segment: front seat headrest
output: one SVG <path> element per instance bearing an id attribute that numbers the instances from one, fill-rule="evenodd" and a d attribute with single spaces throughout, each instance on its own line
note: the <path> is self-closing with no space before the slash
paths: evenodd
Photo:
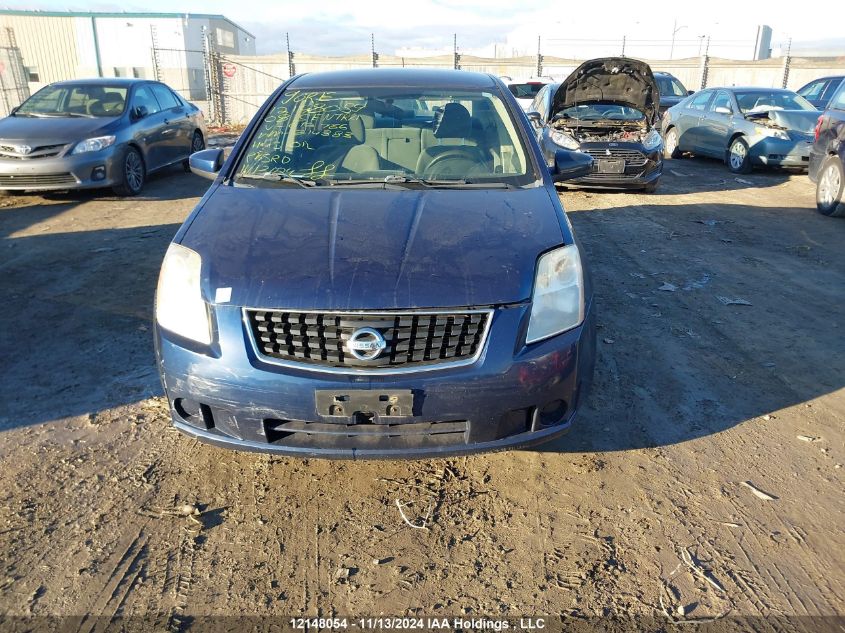
<path id="1" fill-rule="evenodd" d="M 471 132 L 471 117 L 467 109 L 462 105 L 458 103 L 449 103 L 444 106 L 442 115 L 436 125 L 434 132 L 435 138 L 466 138 L 470 136 Z"/>

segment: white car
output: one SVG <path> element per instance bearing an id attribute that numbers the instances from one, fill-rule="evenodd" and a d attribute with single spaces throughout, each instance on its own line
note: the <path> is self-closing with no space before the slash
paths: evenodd
<path id="1" fill-rule="evenodd" d="M 526 82 L 507 82 L 508 87 L 524 111 L 527 110 L 542 87 L 554 80 L 550 77 L 528 79 Z"/>

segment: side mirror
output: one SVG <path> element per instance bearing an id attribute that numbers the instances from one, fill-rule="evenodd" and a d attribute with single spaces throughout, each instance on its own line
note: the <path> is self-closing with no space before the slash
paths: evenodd
<path id="1" fill-rule="evenodd" d="M 593 158 L 588 154 L 578 151 L 572 151 L 563 149 L 559 149 L 555 153 L 554 167 L 551 171 L 552 181 L 558 182 L 575 179 L 587 176 L 592 172 L 593 164 Z"/>
<path id="2" fill-rule="evenodd" d="M 731 108 L 723 106 L 718 106 L 714 108 L 714 112 L 716 113 L 728 115 L 734 114 Z"/>
<path id="3" fill-rule="evenodd" d="M 224 154 L 223 149 L 217 148 L 200 150 L 192 154 L 189 158 L 189 165 L 191 172 L 199 176 L 212 180 L 216 178 L 218 173 L 222 167 Z"/>
<path id="4" fill-rule="evenodd" d="M 693 90 L 687 90 L 687 95 L 689 96 L 695 94 L 695 91 Z"/>
<path id="5" fill-rule="evenodd" d="M 532 111 L 526 113 L 532 125 L 537 128 L 542 128 L 545 124 L 540 114 L 536 111 Z"/>
<path id="6" fill-rule="evenodd" d="M 133 108 L 132 113 L 134 119 L 139 120 L 144 118 L 148 116 L 149 112 L 147 107 L 143 105 L 140 105 Z"/>

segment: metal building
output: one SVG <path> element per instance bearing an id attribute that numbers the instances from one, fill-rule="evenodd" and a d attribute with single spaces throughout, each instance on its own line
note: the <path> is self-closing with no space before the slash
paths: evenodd
<path id="1" fill-rule="evenodd" d="M 66 79 L 92 77 L 120 77 L 157 78 L 166 82 L 192 100 L 205 100 L 203 53 L 203 37 L 206 33 L 215 49 L 224 54 L 255 55 L 255 36 L 222 15 L 189 13 L 97 12 L 0 10 L 0 30 L 11 29 L 22 59 L 29 91 L 34 92 L 49 83 Z"/>

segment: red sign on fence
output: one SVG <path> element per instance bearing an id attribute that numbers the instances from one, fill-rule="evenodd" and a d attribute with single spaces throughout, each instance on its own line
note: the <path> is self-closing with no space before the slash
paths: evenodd
<path id="1" fill-rule="evenodd" d="M 225 77 L 232 78 L 235 74 L 237 69 L 235 65 L 230 63 L 224 63 L 222 66 L 222 71 Z"/>

